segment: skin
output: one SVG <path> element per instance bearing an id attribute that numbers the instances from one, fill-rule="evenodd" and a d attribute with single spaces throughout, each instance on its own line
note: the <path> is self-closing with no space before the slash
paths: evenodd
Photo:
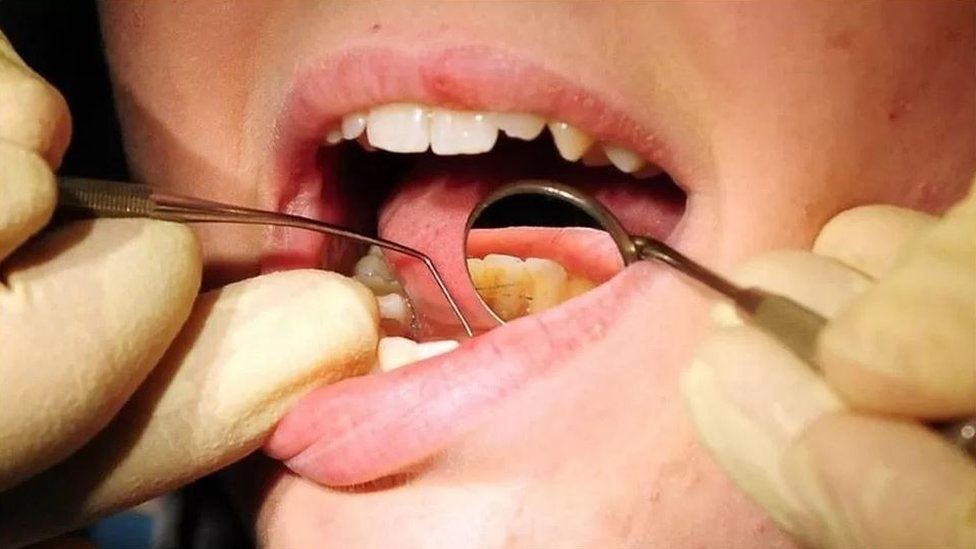
<path id="1" fill-rule="evenodd" d="M 757 252 L 779 247 L 807 247 L 827 218 L 854 205 L 881 201 L 938 213 L 963 194 L 976 163 L 976 28 L 973 3 L 903 3 L 880 5 L 609 2 L 477 2 L 259 2 L 224 4 L 203 0 L 173 3 L 105 0 L 102 5 L 104 32 L 134 175 L 175 191 L 266 208 L 273 125 L 297 60 L 339 50 L 345 43 L 422 44 L 434 29 L 439 40 L 502 45 L 609 98 L 640 124 L 661 119 L 681 146 L 696 184 L 679 230 L 682 249 L 722 271 Z M 708 302 L 687 287 L 668 279 L 639 290 L 653 307 L 622 308 L 622 321 L 603 341 L 570 358 L 557 372 L 509 397 L 490 418 L 413 471 L 407 482 L 389 482 L 355 490 L 329 490 L 294 476 L 272 461 L 258 457 L 230 472 L 230 482 L 262 543 L 277 547 L 562 547 L 786 547 L 791 545 L 722 475 L 696 442 L 679 398 L 677 380 L 705 329 Z M 213 282 L 256 274 L 264 236 L 260 230 L 217 226 L 198 229 Z M 639 337 L 644 347 L 634 350 L 629 343 Z M 666 319 L 667 336 L 655 335 Z"/>

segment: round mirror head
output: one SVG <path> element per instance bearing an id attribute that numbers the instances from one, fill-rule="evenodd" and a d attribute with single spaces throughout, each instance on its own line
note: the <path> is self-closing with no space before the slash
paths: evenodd
<path id="1" fill-rule="evenodd" d="M 503 322 L 547 310 L 608 280 L 635 257 L 634 244 L 615 218 L 598 202 L 573 188 L 549 181 L 528 180 L 509 184 L 497 190 L 476 207 L 467 221 L 464 254 L 470 279 L 482 302 L 496 320 Z"/>

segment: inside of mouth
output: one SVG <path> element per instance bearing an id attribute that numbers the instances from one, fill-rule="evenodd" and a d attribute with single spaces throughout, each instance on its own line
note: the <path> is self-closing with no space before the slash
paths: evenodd
<path id="1" fill-rule="evenodd" d="M 424 243 L 407 242 L 377 230 L 380 217 L 423 215 L 424 207 L 415 203 L 411 208 L 398 207 L 398 194 L 416 195 L 416 188 L 436 179 L 455 177 L 477 187 L 482 199 L 499 185 L 519 179 L 543 179 L 557 181 L 583 190 L 607 206 L 630 233 L 666 238 L 684 211 L 686 195 L 668 174 L 652 167 L 644 169 L 640 179 L 611 165 L 587 166 L 582 161 L 570 162 L 562 158 L 547 131 L 530 142 L 500 135 L 492 150 L 479 154 L 444 156 L 430 152 L 406 154 L 388 152 L 371 147 L 363 137 L 324 146 L 320 149 L 320 164 L 336 173 L 334 190 L 329 195 L 340 201 L 348 214 L 343 222 L 363 234 L 393 239 L 427 254 Z M 469 280 L 450 280 L 450 287 L 460 283 L 473 284 L 484 304 L 504 321 L 550 309 L 608 280 L 623 267 L 619 253 L 608 236 L 592 229 L 556 229 L 533 227 L 474 229 L 464 259 Z M 426 301 L 409 294 L 387 250 L 359 248 L 326 254 L 325 267 L 359 279 L 377 295 L 384 335 L 437 340 L 439 334 L 424 329 Z M 466 209 L 460 217 L 466 218 L 478 202 L 457 205 Z M 464 232 L 465 225 L 455 223 L 446 230 Z M 464 239 L 463 234 L 449 236 Z"/>

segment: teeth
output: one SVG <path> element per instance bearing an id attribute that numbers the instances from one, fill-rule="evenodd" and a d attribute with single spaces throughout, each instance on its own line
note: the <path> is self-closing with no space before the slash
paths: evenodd
<path id="1" fill-rule="evenodd" d="M 374 147 L 396 153 L 417 153 L 426 151 L 429 145 L 429 121 L 425 107 L 415 104 L 399 103 L 380 106 L 372 109 L 367 118 L 366 136 L 369 142 Z"/>
<path id="2" fill-rule="evenodd" d="M 430 113 L 430 140 L 431 150 L 436 154 L 443 155 L 466 154 L 478 154 L 490 151 L 496 142 L 498 129 L 492 121 L 490 116 L 483 113 L 466 112 L 443 109 L 433 109 Z"/>
<path id="3" fill-rule="evenodd" d="M 378 246 L 371 246 L 367 254 L 358 260 L 353 271 L 353 276 L 371 290 L 375 295 L 380 296 L 393 293 L 402 293 L 402 288 Z"/>
<path id="4" fill-rule="evenodd" d="M 620 147 L 605 144 L 604 149 L 606 156 L 615 167 L 626 173 L 632 173 L 644 166 L 645 162 L 634 152 Z"/>
<path id="5" fill-rule="evenodd" d="M 420 343 L 403 337 L 385 337 L 379 340 L 378 351 L 378 366 L 381 371 L 388 372 L 408 364 L 443 354 L 455 349 L 459 346 L 459 342 L 452 340 L 443 340 Z"/>
<path id="6" fill-rule="evenodd" d="M 594 139 L 580 130 L 564 122 L 549 122 L 548 126 L 552 134 L 555 145 L 561 156 L 568 161 L 572 162 L 580 159 L 587 150 L 593 143 Z"/>
<path id="7" fill-rule="evenodd" d="M 510 112 L 493 113 L 434 108 L 412 103 L 394 103 L 374 107 L 367 113 L 357 112 L 344 116 L 339 127 L 329 130 L 323 138 L 324 143 L 334 145 L 343 140 L 357 140 L 367 152 L 379 149 L 397 153 L 420 153 L 429 150 L 438 155 L 479 154 L 490 151 L 494 147 L 500 130 L 510 137 L 525 140 L 536 139 L 547 125 L 561 157 L 570 162 L 581 160 L 584 165 L 594 167 L 612 165 L 623 172 L 633 174 L 635 178 L 650 178 L 661 172 L 656 166 L 646 164 L 634 151 L 614 145 L 594 146 L 594 138 L 568 123 L 557 121 L 547 121 L 538 115 Z"/>
<path id="8" fill-rule="evenodd" d="M 326 135 L 325 140 L 327 144 L 332 145 L 337 144 L 342 141 L 343 137 L 342 133 L 337 130 L 330 130 Z"/>
<path id="9" fill-rule="evenodd" d="M 551 260 L 536 258 L 527 258 L 524 262 L 524 267 L 531 284 L 531 292 L 532 298 L 528 306 L 528 313 L 533 314 L 546 310 L 555 306 L 563 301 L 562 291 L 568 281 L 568 276 L 564 268 L 559 264 Z"/>
<path id="10" fill-rule="evenodd" d="M 398 293 L 391 293 L 377 297 L 380 318 L 391 320 L 402 326 L 410 326 L 412 318 L 412 311 L 406 298 Z"/>
<path id="11" fill-rule="evenodd" d="M 367 118 L 365 114 L 361 113 L 353 113 L 343 117 L 341 125 L 341 133 L 343 138 L 347 140 L 351 140 L 355 139 L 361 135 L 367 126 Z"/>
<path id="12" fill-rule="evenodd" d="M 494 116 L 497 127 L 510 137 L 525 140 L 532 140 L 540 135 L 546 124 L 545 119 L 535 115 L 524 113 L 496 113 Z"/>
<path id="13" fill-rule="evenodd" d="M 562 266 L 551 260 L 540 258 L 528 258 L 524 260 L 511 256 L 498 254 L 489 254 L 484 259 L 472 258 L 467 259 L 467 266 L 474 285 L 485 302 L 500 318 L 507 321 L 524 315 L 537 313 L 553 307 L 594 287 L 595 283 L 583 277 L 568 274 Z"/>

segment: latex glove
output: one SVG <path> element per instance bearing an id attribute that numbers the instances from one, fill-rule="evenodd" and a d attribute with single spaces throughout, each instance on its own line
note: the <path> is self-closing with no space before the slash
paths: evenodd
<path id="1" fill-rule="evenodd" d="M 320 384 L 363 372 L 373 363 L 378 335 L 376 301 L 365 287 L 343 276 L 319 271 L 294 271 L 257 277 L 201 296 L 194 306 L 201 279 L 201 251 L 191 231 L 182 225 L 141 219 L 109 219 L 74 223 L 27 240 L 49 222 L 57 198 L 53 173 L 67 144 L 71 126 L 65 102 L 57 92 L 26 66 L 0 33 L 0 546 L 21 544 L 77 527 L 98 517 L 171 490 L 230 463 L 259 448 L 277 421 L 300 396 Z"/>
<path id="2" fill-rule="evenodd" d="M 867 206 L 840 214 L 823 229 L 812 252 L 788 251 L 767 254 L 746 264 L 734 277 L 743 286 L 757 286 L 791 297 L 831 319 L 818 341 L 817 356 L 823 377 L 757 328 L 742 325 L 729 305 L 715 307 L 715 326 L 681 381 L 684 394 L 701 439 L 733 481 L 763 507 L 776 522 L 802 542 L 820 548 L 911 548 L 970 549 L 976 546 L 976 463 L 919 422 L 976 415 L 976 194 L 975 190 L 942 219 L 890 206 Z"/>

